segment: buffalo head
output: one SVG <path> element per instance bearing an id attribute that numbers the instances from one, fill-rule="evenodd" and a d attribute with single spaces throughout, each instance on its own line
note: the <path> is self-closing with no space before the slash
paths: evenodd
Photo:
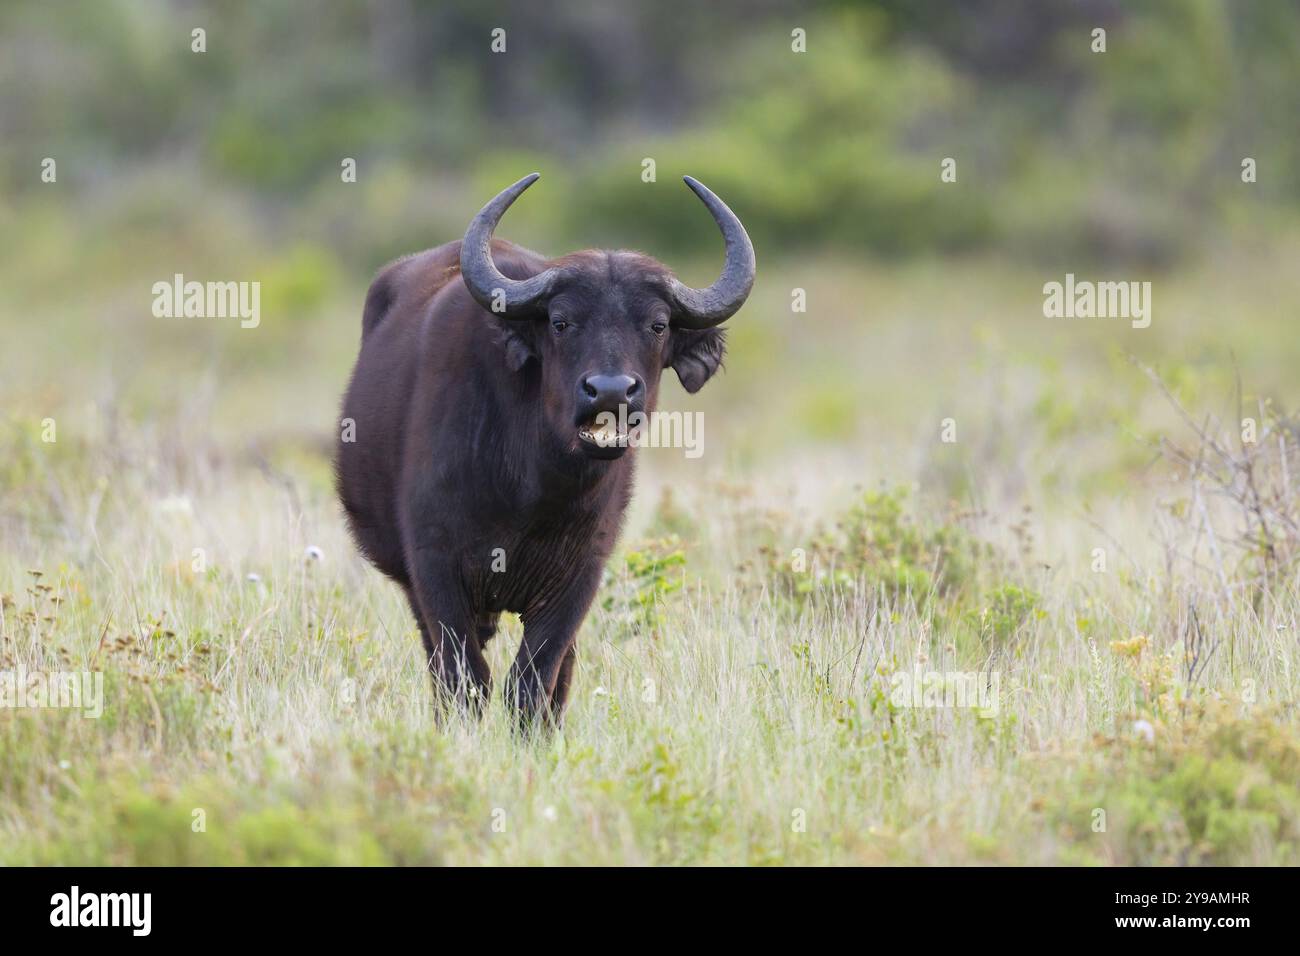
<path id="1" fill-rule="evenodd" d="M 569 454 L 609 460 L 624 454 L 629 438 L 610 422 L 635 421 L 634 413 L 654 410 L 661 370 L 672 367 L 688 392 L 697 392 L 720 365 L 724 350 L 724 332 L 716 327 L 734 314 L 746 300 L 755 278 L 753 246 L 737 216 L 705 186 L 688 176 L 684 180 L 711 212 L 725 238 L 726 262 L 720 278 L 710 287 L 698 290 L 680 283 L 666 267 L 650 257 L 630 251 L 585 251 L 550 261 L 543 270 L 527 278 L 511 279 L 500 273 L 490 253 L 493 232 L 508 206 L 539 177 L 535 172 L 499 193 L 472 220 L 460 248 L 461 272 L 468 291 L 485 309 L 502 319 L 506 338 L 505 360 L 516 373 L 535 362 L 540 377 L 544 417 L 554 443 Z"/>

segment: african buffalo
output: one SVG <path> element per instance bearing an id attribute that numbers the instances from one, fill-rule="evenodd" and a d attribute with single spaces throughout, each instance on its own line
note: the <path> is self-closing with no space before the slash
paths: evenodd
<path id="1" fill-rule="evenodd" d="M 440 702 L 458 701 L 476 713 L 490 695 L 490 673 L 482 652 L 504 610 L 520 614 L 524 637 L 506 683 L 506 696 L 522 725 L 559 720 L 573 669 L 575 637 L 593 599 L 632 492 L 633 462 L 626 435 L 594 421 L 625 404 L 625 415 L 654 410 L 662 369 L 672 367 L 688 392 L 696 393 L 719 367 L 725 350 L 721 324 L 743 305 L 754 283 L 754 248 L 738 218 L 708 188 L 688 176 L 685 181 L 708 208 L 725 237 L 726 261 L 721 277 L 705 290 L 686 287 L 662 264 L 637 252 L 590 250 L 552 260 L 491 236 L 504 211 L 539 177 L 533 173 L 498 194 L 474 217 L 463 239 L 401 259 L 383 269 L 370 287 L 364 307 L 360 353 L 342 405 L 343 425 L 335 464 L 338 493 L 359 548 L 374 565 L 403 587 L 420 628 Z"/>

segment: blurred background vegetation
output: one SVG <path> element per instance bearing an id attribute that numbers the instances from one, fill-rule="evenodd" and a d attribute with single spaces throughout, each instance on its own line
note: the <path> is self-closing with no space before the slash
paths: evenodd
<path id="1" fill-rule="evenodd" d="M 802 440 L 849 441 L 870 405 L 889 428 L 891 403 L 931 416 L 1011 361 L 1028 361 L 1053 383 L 1076 367 L 1094 392 L 1022 395 L 1057 432 L 1106 416 L 1116 348 L 1228 370 L 1223 329 L 1282 329 L 1295 318 L 1280 264 L 1293 261 L 1300 187 L 1300 6 L 1290 3 L 1189 0 L 1039 2 L 1035 0 L 646 3 L 341 0 L 324 3 L 86 2 L 6 4 L 0 12 L 0 263 L 7 408 L 31 416 L 91 399 L 154 415 L 187 403 L 242 431 L 306 425 L 326 434 L 355 344 L 364 284 L 386 260 L 458 237 L 485 198 L 533 168 L 544 178 L 509 217 L 502 234 L 553 254 L 593 245 L 639 247 L 666 260 L 689 281 L 708 281 L 721 257 L 716 231 L 678 178 L 687 171 L 709 184 L 743 216 L 760 254 L 760 289 L 734 336 L 729 407 L 752 407 L 768 447 L 781 447 L 782 422 Z M 1039 313 L 1042 282 L 1092 270 L 1099 279 L 1171 278 L 1158 284 L 1155 327 L 1142 335 L 1117 324 L 1052 326 Z M 248 333 L 230 323 L 152 318 L 149 285 L 177 273 L 201 280 L 256 279 L 262 283 L 262 328 Z M 1237 341 L 1262 388 L 1287 380 L 1293 355 Z M 791 288 L 809 289 L 809 315 L 789 315 Z M 1241 182 L 1242 157 L 1258 162 L 1258 183 Z M 45 156 L 59 162 L 56 185 L 39 178 Z M 944 157 L 957 159 L 957 183 L 939 181 Z M 643 158 L 657 160 L 657 183 L 641 182 Z M 1222 313 L 1251 295 L 1250 320 Z M 206 29 L 206 53 L 190 52 L 193 28 Z M 506 53 L 491 52 L 491 30 L 506 29 Z M 1106 53 L 1091 52 L 1093 28 L 1107 30 Z M 341 182 L 343 159 L 357 160 L 357 182 Z M 793 29 L 806 30 L 807 53 L 791 52 Z"/>
<path id="2" fill-rule="evenodd" d="M 459 231 L 482 196 L 533 165 L 547 173 L 546 188 L 530 198 L 531 229 L 559 246 L 637 241 L 667 252 L 714 248 L 707 230 L 682 228 L 690 204 L 674 181 L 687 168 L 746 211 L 746 222 L 765 254 L 829 247 L 891 255 L 996 246 L 1046 256 L 1060 249 L 1102 258 L 1168 263 L 1214 239 L 1243 204 L 1266 208 L 1299 200 L 1300 8 L 1290 3 L 1189 0 L 1042 2 L 1014 0 L 783 3 L 766 0 L 608 4 L 587 0 L 560 4 L 338 0 L 324 4 L 88 2 L 6 5 L 0 16 L 3 81 L 0 176 L 24 223 L 43 224 L 41 198 L 114 203 L 116 216 L 105 228 L 146 237 L 185 224 L 201 234 L 221 216 L 251 217 L 245 227 L 270 241 L 307 236 L 316 253 L 360 269 Z M 631 189 L 644 156 L 657 157 L 670 190 Z M 33 172 L 44 155 L 64 158 L 63 189 L 46 191 Z M 942 191 L 936 164 L 955 155 L 965 189 Z M 1242 155 L 1255 156 L 1263 171 L 1256 189 L 1243 191 L 1238 173 Z M 340 158 L 358 159 L 358 190 L 339 189 Z M 191 28 L 208 30 L 207 53 L 190 52 Z M 808 53 L 792 56 L 790 31 L 807 30 Z M 1106 54 L 1090 52 L 1092 28 L 1108 30 Z M 488 49 L 494 27 L 507 29 L 506 54 Z"/>

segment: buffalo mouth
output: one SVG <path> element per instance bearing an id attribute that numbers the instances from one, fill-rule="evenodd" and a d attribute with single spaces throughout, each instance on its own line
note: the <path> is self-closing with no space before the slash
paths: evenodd
<path id="1" fill-rule="evenodd" d="M 615 458 L 621 456 L 628 446 L 628 433 L 622 430 L 615 416 L 604 411 L 577 425 L 577 434 L 581 444 L 589 456 L 600 458 Z"/>

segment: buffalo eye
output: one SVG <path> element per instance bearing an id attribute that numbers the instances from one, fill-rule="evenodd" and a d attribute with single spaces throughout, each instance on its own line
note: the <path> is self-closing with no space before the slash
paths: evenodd
<path id="1" fill-rule="evenodd" d="M 551 324 L 554 331 L 558 333 L 563 332 L 568 327 L 569 323 L 565 320 L 561 318 L 554 318 Z"/>
<path id="2" fill-rule="evenodd" d="M 667 324 L 662 321 L 656 321 L 651 325 L 651 329 L 655 335 L 662 335 L 667 328 Z"/>

